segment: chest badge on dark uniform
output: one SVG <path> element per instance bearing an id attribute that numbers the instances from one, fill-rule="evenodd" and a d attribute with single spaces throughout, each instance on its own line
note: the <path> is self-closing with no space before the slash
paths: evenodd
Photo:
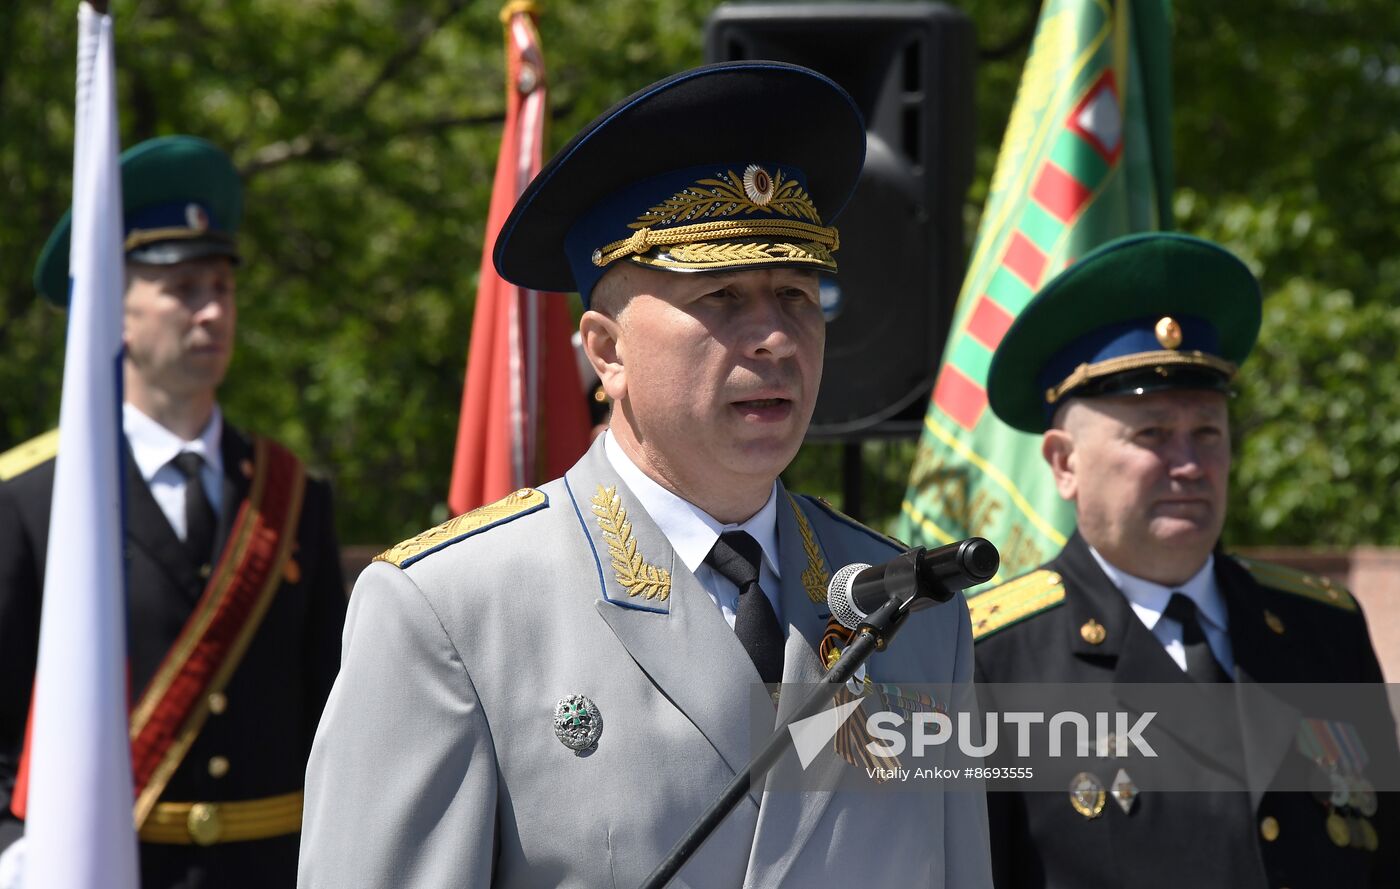
<path id="1" fill-rule="evenodd" d="M 1363 776 L 1369 758 L 1355 725 L 1346 722 L 1306 718 L 1299 726 L 1296 738 L 1298 750 L 1317 766 L 1309 781 L 1312 795 L 1326 810 L 1325 830 L 1330 840 L 1337 846 L 1375 851 L 1379 846 L 1379 837 L 1369 819 L 1376 814 L 1379 802 L 1372 783 Z"/>
<path id="2" fill-rule="evenodd" d="M 1099 645 L 1106 639 L 1106 629 L 1102 624 L 1091 618 L 1082 625 L 1080 629 L 1081 638 L 1087 643 L 1093 645 Z"/>
<path id="3" fill-rule="evenodd" d="M 1120 767 L 1112 784 L 1112 796 L 1125 814 L 1130 814 L 1138 795 L 1138 789 L 1125 769 Z"/>
<path id="4" fill-rule="evenodd" d="M 554 716 L 554 730 L 556 735 L 563 744 L 577 753 L 581 753 L 595 747 L 601 735 L 603 724 L 600 712 L 596 705 L 586 696 L 574 694 L 561 699 L 555 707 Z"/>
<path id="5" fill-rule="evenodd" d="M 1105 806 L 1107 795 L 1104 785 L 1092 772 L 1079 772 L 1071 781 L 1069 794 L 1070 802 L 1075 811 L 1088 819 L 1094 819 L 1100 816 Z"/>

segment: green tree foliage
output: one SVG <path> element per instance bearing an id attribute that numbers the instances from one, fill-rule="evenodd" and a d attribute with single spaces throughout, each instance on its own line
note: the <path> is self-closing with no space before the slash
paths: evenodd
<path id="1" fill-rule="evenodd" d="M 248 183 L 238 353 L 222 398 L 232 420 L 287 441 L 336 482 L 341 536 L 350 541 L 391 542 L 442 516 L 504 92 L 498 5 L 460 0 L 214 0 L 114 0 L 123 144 L 174 131 L 199 134 L 229 148 Z M 1236 413 L 1240 438 L 1230 536 L 1234 543 L 1400 543 L 1396 341 L 1400 341 L 1400 133 L 1400 7 L 1388 0 L 1238 0 L 1228 5 L 1182 0 L 1176 4 L 1177 210 L 1181 228 L 1221 240 L 1248 258 L 1270 293 L 1261 345 L 1246 371 Z M 57 417 L 65 316 L 37 302 L 30 281 L 34 258 L 70 198 L 75 5 L 13 0 L 0 5 L 0 387 L 0 449 L 50 427 Z M 635 88 L 701 60 L 703 24 L 715 0 L 537 0 L 554 106 L 550 146 L 557 147 L 590 118 Z M 983 60 L 978 74 L 978 175 L 966 208 L 971 235 L 1020 74 L 1036 4 L 969 0 L 961 4 L 977 24 Z M 872 468 L 864 512 L 873 518 L 896 511 L 911 448 L 866 447 Z M 790 473 L 799 484 L 832 490 L 839 459 L 832 448 L 813 448 Z"/>
<path id="2" fill-rule="evenodd" d="M 1245 367 L 1235 412 L 1237 443 L 1229 537 L 1233 544 L 1279 543 L 1344 546 L 1359 543 L 1400 544 L 1400 373 L 1395 358 L 1400 336 L 1400 72 L 1400 7 L 1393 3 L 1244 0 L 1223 6 L 1179 3 L 1175 39 L 1177 214 L 1179 227 L 1223 242 L 1248 260 L 1263 282 L 1267 301 L 1259 346 Z"/>

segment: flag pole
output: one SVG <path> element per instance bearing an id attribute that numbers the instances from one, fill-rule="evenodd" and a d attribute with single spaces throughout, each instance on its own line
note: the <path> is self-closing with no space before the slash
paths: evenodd
<path id="1" fill-rule="evenodd" d="M 123 532 L 121 426 L 123 251 L 114 36 L 106 0 L 89 0 L 79 5 L 68 319 L 51 519 L 40 626 L 28 778 L 22 885 L 35 889 L 133 889 L 139 885 L 126 696 L 126 602 L 122 552 Z"/>

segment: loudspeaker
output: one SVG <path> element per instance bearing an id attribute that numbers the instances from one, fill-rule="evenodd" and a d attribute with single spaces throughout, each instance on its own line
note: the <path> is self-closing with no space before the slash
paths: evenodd
<path id="1" fill-rule="evenodd" d="M 800 64 L 828 75 L 851 94 L 865 118 L 868 132 L 866 164 L 855 194 L 837 222 L 840 233 L 837 280 L 823 284 L 823 304 L 829 319 L 823 381 L 809 436 L 818 439 L 857 439 L 917 429 L 933 384 L 963 274 L 963 204 L 974 168 L 974 87 L 975 37 L 971 21 L 960 11 L 939 3 L 725 4 L 712 13 L 706 25 L 706 58 L 709 62 L 768 59 Z"/>

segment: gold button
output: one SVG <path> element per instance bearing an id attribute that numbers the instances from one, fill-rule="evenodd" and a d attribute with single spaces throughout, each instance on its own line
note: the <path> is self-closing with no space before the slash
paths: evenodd
<path id="1" fill-rule="evenodd" d="M 208 704 L 210 712 L 215 715 L 219 715 L 225 712 L 228 703 L 226 694 L 219 692 L 213 692 L 208 697 Z"/>
<path id="2" fill-rule="evenodd" d="M 220 756 L 214 756 L 209 760 L 208 767 L 209 774 L 215 778 L 222 778 L 230 771 L 230 762 L 226 757 Z"/>
<path id="3" fill-rule="evenodd" d="M 1260 823 L 1260 833 L 1264 840 L 1270 842 L 1276 841 L 1280 834 L 1280 826 L 1278 820 L 1272 816 L 1265 816 Z"/>
<path id="4" fill-rule="evenodd" d="M 203 564 L 199 569 L 199 577 L 203 580 L 208 580 L 212 572 L 212 567 L 208 564 Z"/>
<path id="5" fill-rule="evenodd" d="M 1267 609 L 1264 613 L 1264 619 L 1267 626 L 1276 634 L 1281 635 L 1285 633 L 1285 625 L 1277 615 Z"/>
<path id="6" fill-rule="evenodd" d="M 197 803 L 192 806 L 187 819 L 187 828 L 192 839 L 197 845 L 206 846 L 216 843 L 222 834 L 222 823 L 217 804 L 209 803 Z"/>
<path id="7" fill-rule="evenodd" d="M 1085 642 L 1092 645 L 1099 645 L 1106 639 L 1106 630 L 1104 626 L 1091 618 L 1082 625 L 1080 629 L 1080 635 Z"/>
<path id="8" fill-rule="evenodd" d="M 293 558 L 288 558 L 283 570 L 283 577 L 286 582 L 290 584 L 295 584 L 299 582 L 301 578 L 301 573 L 298 562 Z"/>

